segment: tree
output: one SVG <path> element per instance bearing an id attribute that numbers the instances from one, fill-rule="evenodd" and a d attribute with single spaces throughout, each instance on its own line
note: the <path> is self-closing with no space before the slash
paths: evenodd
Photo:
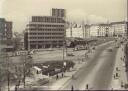
<path id="1" fill-rule="evenodd" d="M 11 74 L 13 74 L 13 64 L 7 53 L 5 51 L 1 53 L 3 54 L 0 55 L 0 85 L 2 88 L 2 84 L 6 82 L 9 84 L 7 84 L 8 88 L 8 91 L 10 90 L 10 81 L 12 77 L 13 79 L 13 75 Z M 10 65 L 11 63 L 12 65 Z M 10 75 L 11 75 L 12 75 L 11 77 Z"/>
<path id="2" fill-rule="evenodd" d="M 25 86 L 25 80 L 27 76 L 31 76 L 32 75 L 30 71 L 30 70 L 33 66 L 33 60 L 31 56 L 26 54 L 25 55 L 21 55 L 21 60 L 22 60 L 20 64 L 19 63 L 19 67 L 18 65 L 16 69 L 17 69 L 17 72 L 18 80 L 22 80 L 24 84 L 24 88 Z"/>
<path id="3" fill-rule="evenodd" d="M 13 40 L 14 50 L 16 50 L 20 49 L 20 45 L 23 35 L 17 32 L 14 32 L 14 36 Z"/>

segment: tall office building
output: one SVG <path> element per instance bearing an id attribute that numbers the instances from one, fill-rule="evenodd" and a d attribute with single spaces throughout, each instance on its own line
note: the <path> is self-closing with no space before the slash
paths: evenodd
<path id="1" fill-rule="evenodd" d="M 65 21 L 63 17 L 51 16 L 32 16 L 31 21 L 30 20 L 29 24 L 27 24 L 24 36 L 25 48 L 26 49 L 28 50 L 33 49 L 47 48 L 54 47 L 58 47 L 63 46 L 64 39 L 65 35 Z"/>

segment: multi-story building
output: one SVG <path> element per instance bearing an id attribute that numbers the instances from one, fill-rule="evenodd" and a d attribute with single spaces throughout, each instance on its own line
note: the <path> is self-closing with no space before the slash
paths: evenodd
<path id="1" fill-rule="evenodd" d="M 112 32 L 111 28 L 111 24 L 99 24 L 98 27 L 99 25 L 98 30 L 98 37 L 108 37 L 113 35 Z"/>
<path id="2" fill-rule="evenodd" d="M 11 41 L 12 37 L 12 22 L 8 21 L 7 22 L 4 18 L 0 18 L 0 41 L 1 41 L 0 45 L 2 46 L 3 44 L 3 48 L 1 49 L 5 49 L 5 47 L 8 51 L 9 50 L 13 48 L 12 45 Z"/>
<path id="3" fill-rule="evenodd" d="M 66 13 L 65 9 L 58 9 L 52 8 L 52 13 L 51 11 L 52 15 L 53 16 L 57 17 L 61 17 L 65 18 L 66 17 Z"/>
<path id="4" fill-rule="evenodd" d="M 98 36 L 98 32 L 99 26 L 95 24 L 96 25 L 92 24 L 94 25 L 91 25 L 90 30 L 90 37 L 97 37 Z"/>
<path id="5" fill-rule="evenodd" d="M 65 23 L 64 16 L 60 16 L 62 14 L 60 13 L 59 13 L 60 15 L 55 16 L 57 15 L 51 14 L 54 16 L 32 16 L 31 21 L 30 20 L 29 24 L 27 24 L 24 37 L 25 47 L 25 49 L 29 50 L 30 49 L 34 49 L 47 48 L 54 47 L 63 46 L 63 44 L 65 36 Z M 57 13 L 59 12 L 54 12 Z"/>
<path id="6" fill-rule="evenodd" d="M 83 31 L 82 27 L 78 28 L 70 28 L 66 29 L 66 37 L 74 37 L 83 38 Z"/>
<path id="7" fill-rule="evenodd" d="M 119 37 L 126 36 L 126 33 L 128 33 L 126 30 L 127 30 L 127 22 L 120 21 L 122 22 L 112 22 L 108 24 L 109 23 L 103 24 L 98 24 L 84 25 L 85 26 L 84 29 L 82 27 L 78 28 L 80 27 L 70 28 L 72 29 L 68 28 L 66 31 L 66 36 L 69 37 L 76 37 L 83 38 L 98 37 Z"/>
<path id="8" fill-rule="evenodd" d="M 12 22 L 11 21 L 7 21 L 3 18 L 0 18 L 0 31 L 1 29 L 0 33 L 2 33 L 2 38 L 7 39 L 12 39 Z"/>
<path id="9" fill-rule="evenodd" d="M 111 23 L 113 31 L 114 31 L 113 34 L 115 36 L 120 37 L 125 35 L 126 33 L 126 22 L 122 22 L 124 21 L 120 22 L 113 22 Z"/>

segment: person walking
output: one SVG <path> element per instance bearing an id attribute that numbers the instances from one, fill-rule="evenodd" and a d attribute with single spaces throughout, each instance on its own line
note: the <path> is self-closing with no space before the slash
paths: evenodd
<path id="1" fill-rule="evenodd" d="M 15 87 L 15 91 L 17 91 L 17 84 Z"/>
<path id="2" fill-rule="evenodd" d="M 58 73 L 56 76 L 56 81 L 58 78 Z"/>
<path id="3" fill-rule="evenodd" d="M 87 83 L 86 88 L 87 89 L 89 89 L 89 85 Z"/>
<path id="4" fill-rule="evenodd" d="M 71 90 L 71 91 L 75 91 L 74 90 L 73 84 Z"/>
<path id="5" fill-rule="evenodd" d="M 64 77 L 64 74 L 62 72 L 62 77 Z"/>

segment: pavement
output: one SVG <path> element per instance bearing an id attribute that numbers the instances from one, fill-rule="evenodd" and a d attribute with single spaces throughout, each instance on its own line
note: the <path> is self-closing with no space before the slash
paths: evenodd
<path id="1" fill-rule="evenodd" d="M 118 47 L 117 55 L 116 56 L 116 60 L 114 68 L 112 81 L 111 84 L 110 89 L 119 90 L 126 90 L 123 86 L 128 83 L 127 78 L 126 72 L 125 69 L 126 71 L 125 66 L 125 61 L 126 61 L 124 57 L 125 56 L 124 49 L 125 45 L 121 45 L 119 49 Z M 116 76 L 117 73 L 118 76 Z"/>

